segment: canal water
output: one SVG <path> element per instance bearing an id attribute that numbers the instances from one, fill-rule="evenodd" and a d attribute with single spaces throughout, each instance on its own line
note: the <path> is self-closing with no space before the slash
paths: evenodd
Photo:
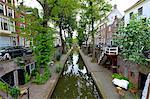
<path id="1" fill-rule="evenodd" d="M 55 89 L 51 97 L 51 99 L 102 99 L 92 78 L 88 72 L 83 61 L 81 56 L 80 56 L 78 52 L 75 52 L 69 56 L 66 62 L 64 69 L 62 73 Z"/>

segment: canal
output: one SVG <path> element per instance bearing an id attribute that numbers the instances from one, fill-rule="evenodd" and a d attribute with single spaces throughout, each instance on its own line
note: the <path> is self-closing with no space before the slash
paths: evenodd
<path id="1" fill-rule="evenodd" d="M 58 82 L 56 87 L 51 97 L 53 99 L 102 99 L 102 98 L 94 82 L 94 81 L 88 72 L 83 61 L 81 56 L 80 56 L 78 52 L 75 52 L 69 56 L 66 62 L 65 66 L 61 75 Z"/>

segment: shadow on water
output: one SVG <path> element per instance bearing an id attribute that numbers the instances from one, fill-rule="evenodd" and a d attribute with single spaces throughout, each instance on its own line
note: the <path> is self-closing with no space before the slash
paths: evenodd
<path id="1" fill-rule="evenodd" d="M 75 52 L 69 56 L 67 61 L 66 62 L 64 69 L 60 77 L 56 87 L 53 93 L 51 98 L 54 99 L 102 99 L 92 78 L 88 72 L 83 61 L 81 56 L 80 56 L 78 52 Z"/>

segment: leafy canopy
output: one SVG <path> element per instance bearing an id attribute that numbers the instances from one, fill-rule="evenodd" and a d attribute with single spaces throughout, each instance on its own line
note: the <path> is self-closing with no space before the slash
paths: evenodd
<path id="1" fill-rule="evenodd" d="M 121 54 L 127 59 L 138 63 L 147 65 L 148 63 L 145 58 L 143 54 L 142 55 L 142 51 L 150 50 L 150 20 L 149 18 L 145 19 L 147 18 L 140 18 L 136 16 L 133 16 L 133 17 L 127 26 L 120 26 L 118 30 L 118 32 L 115 36 L 117 37 L 114 39 L 114 43 L 118 45 L 122 48 L 122 50 Z"/>

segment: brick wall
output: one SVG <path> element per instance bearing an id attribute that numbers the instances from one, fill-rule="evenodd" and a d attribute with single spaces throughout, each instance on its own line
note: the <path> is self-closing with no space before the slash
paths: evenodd
<path id="1" fill-rule="evenodd" d="M 138 88 L 138 84 L 139 74 L 139 65 L 138 64 L 131 61 L 124 60 L 121 56 L 118 56 L 117 66 L 118 65 L 119 66 L 118 73 L 120 73 L 124 76 L 129 78 L 129 82 L 130 80 L 135 86 L 136 87 Z"/>

